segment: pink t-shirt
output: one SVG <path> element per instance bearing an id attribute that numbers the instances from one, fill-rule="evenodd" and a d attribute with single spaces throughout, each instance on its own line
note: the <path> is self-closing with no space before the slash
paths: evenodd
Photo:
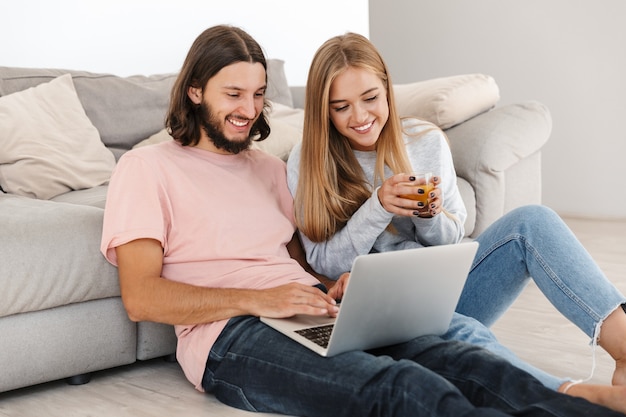
<path id="1" fill-rule="evenodd" d="M 286 246 L 294 234 L 293 199 L 287 187 L 285 163 L 279 159 L 258 150 L 245 151 L 237 155 L 224 155 L 190 147 L 183 147 L 173 140 L 161 144 L 143 147 L 126 153 L 118 162 L 110 182 L 105 210 L 101 250 L 109 262 L 117 266 L 115 247 L 139 238 L 151 238 L 160 241 L 164 249 L 162 276 L 167 279 L 207 287 L 250 288 L 269 288 L 295 281 L 314 286 L 318 281 L 302 269 L 298 263 L 289 256 Z M 177 357 L 187 377 L 199 390 L 210 348 L 226 324 L 225 320 L 199 325 L 175 326 L 178 338 Z"/>

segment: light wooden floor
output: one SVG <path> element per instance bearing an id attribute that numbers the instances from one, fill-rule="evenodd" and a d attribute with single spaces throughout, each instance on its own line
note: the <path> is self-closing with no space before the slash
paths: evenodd
<path id="1" fill-rule="evenodd" d="M 218 403 L 212 396 L 199 393 L 186 381 L 177 364 L 158 359 L 120 368 L 96 373 L 89 384 L 78 386 L 70 386 L 60 381 L 0 394 L 0 416 L 40 417 L 131 416 L 217 416 L 224 417 L 263 416 L 229 408 Z M 561 316 L 544 298 L 532 283 L 500 321 L 494 327 L 495 332 L 503 343 L 511 348 L 524 359 L 556 375 L 585 378 L 591 373 L 592 357 L 588 338 Z M 593 221 L 567 218 L 566 221 L 606 274 L 622 291 L 626 292 L 626 221 Z M 613 366 L 611 358 L 598 347 L 596 357 L 596 368 L 592 381 L 600 383 L 609 383 Z"/>

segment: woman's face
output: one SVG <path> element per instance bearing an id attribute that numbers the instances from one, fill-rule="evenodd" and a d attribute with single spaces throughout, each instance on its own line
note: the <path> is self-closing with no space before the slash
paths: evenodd
<path id="1" fill-rule="evenodd" d="M 336 129 L 349 140 L 351 147 L 356 150 L 365 151 L 375 150 L 375 145 L 383 128 L 389 118 L 389 110 L 386 90 L 380 78 L 372 72 L 364 69 L 350 67 L 345 71 L 335 78 L 330 88 L 329 117 Z"/>

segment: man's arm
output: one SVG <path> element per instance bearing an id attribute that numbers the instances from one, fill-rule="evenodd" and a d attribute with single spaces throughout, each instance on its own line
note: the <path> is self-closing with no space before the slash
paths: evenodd
<path id="1" fill-rule="evenodd" d="M 331 314 L 335 311 L 334 300 L 316 288 L 305 285 L 294 283 L 270 289 L 260 290 L 225 288 L 208 288 L 172 281 L 161 277 L 163 262 L 163 251 L 159 242 L 152 239 L 139 239 L 117 247 L 116 251 L 122 299 L 130 319 L 134 321 L 152 321 L 173 324 L 194 324 L 211 322 L 242 315 L 281 317 L 288 317 L 295 314 L 311 314 L 318 315 Z"/>

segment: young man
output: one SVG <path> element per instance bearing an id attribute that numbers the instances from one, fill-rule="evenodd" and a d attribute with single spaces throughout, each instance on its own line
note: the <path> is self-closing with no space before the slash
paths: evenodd
<path id="1" fill-rule="evenodd" d="M 216 26 L 202 33 L 193 44 L 173 89 L 166 123 L 176 140 L 128 152 L 120 160 L 110 183 L 103 229 L 102 251 L 109 261 L 118 266 L 122 298 L 130 319 L 175 324 L 178 338 L 177 357 L 188 379 L 200 390 L 210 392 L 225 403 L 244 410 L 311 416 L 416 416 L 503 416 L 508 415 L 545 416 L 622 415 L 583 400 L 563 395 L 543 386 L 538 380 L 483 349 L 459 342 L 447 342 L 434 335 L 367 352 L 352 352 L 325 359 L 259 322 L 258 316 L 287 317 L 296 314 L 336 315 L 347 273 L 326 293 L 304 260 L 303 251 L 295 233 L 292 198 L 287 186 L 285 164 L 279 159 L 249 147 L 251 140 L 266 138 L 270 130 L 265 116 L 266 62 L 260 46 L 238 27 Z"/>

